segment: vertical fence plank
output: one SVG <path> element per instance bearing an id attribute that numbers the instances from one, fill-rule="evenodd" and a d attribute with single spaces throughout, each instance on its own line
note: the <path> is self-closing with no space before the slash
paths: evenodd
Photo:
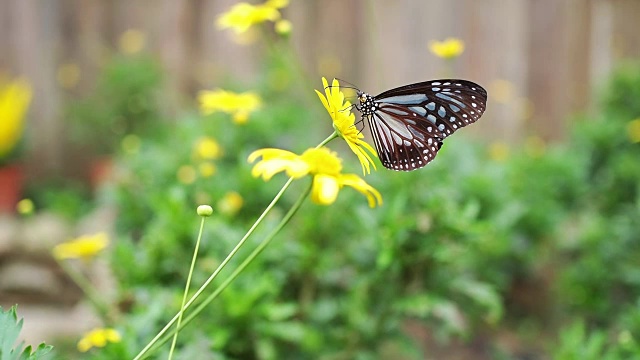
<path id="1" fill-rule="evenodd" d="M 636 0 L 610 0 L 613 5 L 613 31 L 612 35 L 613 39 L 613 53 L 616 59 L 640 58 L 640 23 L 639 19 L 640 13 L 640 1 Z"/>
<path id="2" fill-rule="evenodd" d="M 64 159 L 62 151 L 63 127 L 59 117 L 59 94 L 55 82 L 56 46 L 59 42 L 59 33 L 60 25 L 57 21 L 59 13 L 60 1 L 13 0 L 10 7 L 11 26 L 15 29 L 11 47 L 15 53 L 15 66 L 19 73 L 27 77 L 31 84 L 33 92 L 32 104 L 30 110 L 30 121 L 27 131 L 29 146 L 28 160 L 30 176 L 38 177 L 44 174 L 60 173 Z"/>
<path id="3" fill-rule="evenodd" d="M 454 75 L 475 80 L 489 87 L 490 100 L 485 126 L 470 129 L 488 139 L 511 139 L 517 141 L 526 130 L 548 139 L 561 139 L 569 113 L 584 110 L 589 101 L 592 79 L 601 79 L 616 60 L 640 56 L 640 24 L 635 17 L 640 11 L 640 0 L 500 0 L 362 1 L 362 0 L 293 1 L 284 13 L 294 24 L 292 41 L 309 74 L 342 77 L 373 93 L 405 83 L 444 76 L 444 62 L 428 52 L 428 41 L 454 36 L 465 40 L 467 47 L 464 55 L 453 64 Z M 195 90 L 238 83 L 236 90 L 247 90 L 264 64 L 264 44 L 240 45 L 234 42 L 232 31 L 220 31 L 215 26 L 216 18 L 238 1 L 232 0 L 163 0 L 117 0 L 106 2 L 98 0 L 1 0 L 0 5 L 0 46 L 12 50 L 0 52 L 0 66 L 29 77 L 35 91 L 28 136 L 35 149 L 29 155 L 33 168 L 43 172 L 60 171 L 66 157 L 62 143 L 64 123 L 59 111 L 61 92 L 55 82 L 56 68 L 62 62 L 77 62 L 83 72 L 77 93 L 92 88 L 95 74 L 123 31 L 134 27 L 146 32 L 149 51 L 158 54 L 169 76 L 169 92 L 192 100 Z M 495 80 L 507 80 L 513 93 L 507 102 L 494 103 Z M 521 98 L 529 98 L 534 105 L 534 115 L 525 125 L 521 121 Z"/>

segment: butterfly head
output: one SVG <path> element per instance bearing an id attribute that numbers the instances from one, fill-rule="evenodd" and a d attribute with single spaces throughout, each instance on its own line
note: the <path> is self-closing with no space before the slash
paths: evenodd
<path id="1" fill-rule="evenodd" d="M 361 114 L 365 116 L 372 115 L 377 109 L 377 105 L 374 100 L 372 96 L 367 93 L 358 90 L 357 95 L 360 105 L 359 110 L 363 113 Z"/>

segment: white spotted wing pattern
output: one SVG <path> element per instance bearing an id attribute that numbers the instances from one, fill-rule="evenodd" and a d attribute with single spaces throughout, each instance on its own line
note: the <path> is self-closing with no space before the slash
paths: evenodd
<path id="1" fill-rule="evenodd" d="M 433 160 L 442 145 L 442 141 L 457 130 L 478 120 L 486 110 L 487 91 L 479 85 L 468 80 L 435 80 L 408 85 L 389 90 L 374 97 L 358 90 L 359 106 L 355 106 L 367 120 L 374 140 L 374 144 L 382 164 L 387 168 L 400 171 L 409 171 L 421 168 Z"/>

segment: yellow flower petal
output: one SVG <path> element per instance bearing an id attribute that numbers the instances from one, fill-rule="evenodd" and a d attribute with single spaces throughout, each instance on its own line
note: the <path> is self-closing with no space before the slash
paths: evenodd
<path id="1" fill-rule="evenodd" d="M 264 6 L 266 6 L 278 9 L 283 8 L 289 5 L 289 0 L 267 0 L 264 4 Z"/>
<path id="2" fill-rule="evenodd" d="M 325 205 L 329 205 L 335 202 L 340 188 L 338 180 L 335 176 L 321 174 L 314 176 L 311 193 L 311 197 L 312 201 L 318 204 Z"/>
<path id="3" fill-rule="evenodd" d="M 246 3 L 238 3 L 232 7 L 229 11 L 220 16 L 217 21 L 217 26 L 221 29 L 225 29 L 229 28 L 233 30 L 238 34 L 243 33 L 248 30 L 251 26 L 267 21 L 277 21 L 280 17 L 280 13 L 274 6 L 254 5 Z"/>
<path id="4" fill-rule="evenodd" d="M 197 142 L 195 146 L 195 155 L 198 159 L 205 160 L 213 160 L 217 159 L 221 156 L 222 152 L 220 146 L 216 140 L 210 137 L 201 137 Z"/>
<path id="5" fill-rule="evenodd" d="M 342 164 L 336 153 L 329 150 L 329 149 L 323 147 L 321 148 L 312 148 L 305 151 L 300 157 L 310 168 L 309 172 L 313 174 L 323 174 L 338 175 L 342 170 Z"/>
<path id="6" fill-rule="evenodd" d="M 249 114 L 247 111 L 241 110 L 242 111 L 237 111 L 233 116 L 233 122 L 237 124 L 245 124 L 248 120 Z"/>
<path id="7" fill-rule="evenodd" d="M 223 214 L 233 216 L 242 208 L 244 201 L 241 195 L 234 191 L 232 191 L 225 194 L 222 199 L 218 202 L 217 207 L 219 212 Z"/>
<path id="8" fill-rule="evenodd" d="M 207 178 L 213 176 L 216 172 L 216 168 L 214 164 L 209 162 L 203 162 L 205 163 L 201 163 L 198 167 L 199 172 L 202 177 Z"/>
<path id="9" fill-rule="evenodd" d="M 16 209 L 20 215 L 31 215 L 33 212 L 35 207 L 33 202 L 32 200 L 27 198 L 28 199 L 23 199 L 18 202 L 16 206 Z"/>
<path id="10" fill-rule="evenodd" d="M 339 181 L 342 186 L 349 186 L 353 188 L 361 193 L 367 197 L 368 203 L 371 208 L 372 208 L 383 203 L 381 194 L 377 190 L 367 183 L 361 178 L 354 174 L 345 174 L 340 176 Z"/>
<path id="11" fill-rule="evenodd" d="M 200 104 L 200 110 L 205 116 L 217 112 L 222 112 L 230 114 L 234 117 L 234 122 L 239 123 L 245 123 L 250 113 L 255 111 L 260 108 L 262 102 L 260 97 L 255 92 L 236 93 L 220 89 L 210 91 L 201 91 L 198 96 L 198 100 Z"/>
<path id="12" fill-rule="evenodd" d="M 121 337 L 120 333 L 116 330 L 112 328 L 96 328 L 85 334 L 78 342 L 77 347 L 80 352 L 85 352 L 94 347 L 103 347 L 107 345 L 107 343 L 118 343 L 121 341 Z"/>
<path id="13" fill-rule="evenodd" d="M 441 42 L 439 41 L 434 41 L 430 42 L 429 47 L 432 53 L 439 57 L 446 59 L 451 59 L 457 57 L 463 53 L 464 49 L 464 43 L 462 40 L 455 38 L 449 38 Z"/>
<path id="14" fill-rule="evenodd" d="M 310 166 L 296 154 L 288 151 L 277 149 L 263 149 L 255 151 L 249 155 L 248 161 L 253 162 L 260 157 L 263 158 L 252 168 L 252 176 L 257 177 L 261 177 L 266 181 L 279 172 L 286 171 L 287 175 L 291 177 L 298 178 L 302 177 L 308 174 L 310 170 Z"/>
<path id="15" fill-rule="evenodd" d="M 88 235 L 82 236 L 64 243 L 62 243 L 54 247 L 53 252 L 54 257 L 58 259 L 89 258 L 94 256 L 107 247 L 109 240 L 106 233 L 99 233 L 92 235 Z"/>
<path id="16" fill-rule="evenodd" d="M 279 20 L 275 25 L 275 31 L 279 34 L 285 36 L 290 34 L 292 30 L 292 24 L 290 21 L 286 20 Z"/>
<path id="17" fill-rule="evenodd" d="M 119 47 L 122 52 L 129 55 L 138 53 L 143 50 L 146 41 L 146 37 L 145 33 L 140 30 L 136 29 L 129 29 L 124 32 L 120 37 L 119 42 Z"/>
<path id="18" fill-rule="evenodd" d="M 370 166 L 376 169 L 375 164 L 369 154 L 377 155 L 373 148 L 363 140 L 364 136 L 361 131 L 359 131 L 355 125 L 355 116 L 351 111 L 352 104 L 348 101 L 344 101 L 345 97 L 340 90 L 338 80 L 334 79 L 330 88 L 325 77 L 322 80 L 325 91 L 324 95 L 320 92 L 315 90 L 325 108 L 329 113 L 333 121 L 334 127 L 339 134 L 347 143 L 350 148 L 356 155 L 362 167 L 364 175 L 370 173 Z"/>
<path id="19" fill-rule="evenodd" d="M 25 115 L 31 101 L 32 94 L 30 86 L 25 80 L 21 79 L 9 82 L 4 82 L 0 77 L 0 159 L 5 156 L 9 155 L 21 139 L 23 132 Z"/>

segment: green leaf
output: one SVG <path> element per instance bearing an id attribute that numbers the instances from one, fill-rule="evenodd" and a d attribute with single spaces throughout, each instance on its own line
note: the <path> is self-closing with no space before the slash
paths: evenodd
<path id="1" fill-rule="evenodd" d="M 18 320 L 16 310 L 17 306 L 13 306 L 9 311 L 2 311 L 2 307 L 0 307 L 0 360 L 25 360 L 48 359 L 53 355 L 50 352 L 53 347 L 42 343 L 32 353 L 32 347 L 28 346 L 22 350 L 23 343 L 16 344 L 19 335 L 23 324 L 23 319 Z"/>

